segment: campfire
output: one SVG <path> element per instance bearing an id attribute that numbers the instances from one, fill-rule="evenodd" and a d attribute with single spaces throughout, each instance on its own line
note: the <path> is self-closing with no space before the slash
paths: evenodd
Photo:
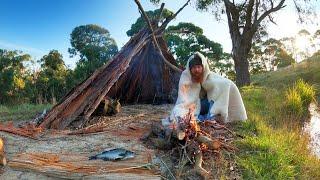
<path id="1" fill-rule="evenodd" d="M 153 129 L 151 133 L 147 135 L 149 137 L 144 137 L 145 142 L 147 142 L 147 138 L 155 148 L 169 150 L 171 160 L 175 161 L 174 166 L 178 167 L 176 171 L 176 175 L 172 175 L 175 173 L 170 173 L 174 178 L 174 176 L 178 177 L 185 173 L 182 169 L 187 170 L 182 166 L 191 165 L 192 169 L 189 170 L 203 177 L 210 175 L 210 169 L 206 170 L 203 166 L 203 164 L 210 164 L 205 161 L 213 157 L 214 157 L 217 162 L 221 157 L 222 151 L 234 153 L 237 149 L 230 144 L 235 135 L 234 132 L 227 128 L 225 124 L 217 120 L 219 119 L 209 119 L 199 123 L 194 115 L 194 108 L 189 108 L 189 111 L 185 117 L 177 117 L 177 119 L 169 125 L 168 129 L 160 128 L 158 126 L 151 128 Z M 165 135 L 164 139 L 160 140 L 164 133 Z M 167 152 L 163 154 L 168 154 Z"/>

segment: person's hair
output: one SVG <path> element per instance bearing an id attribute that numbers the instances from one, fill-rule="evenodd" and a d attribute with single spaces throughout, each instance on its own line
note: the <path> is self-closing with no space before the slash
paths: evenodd
<path id="1" fill-rule="evenodd" d="M 202 59 L 201 58 L 198 54 L 194 54 L 193 58 L 194 59 L 190 60 L 189 65 L 189 69 L 190 69 L 195 65 L 204 65 L 202 63 Z"/>
<path id="2" fill-rule="evenodd" d="M 193 59 L 197 62 L 201 62 L 202 65 L 202 60 L 200 56 L 198 54 L 194 54 L 194 58 Z"/>

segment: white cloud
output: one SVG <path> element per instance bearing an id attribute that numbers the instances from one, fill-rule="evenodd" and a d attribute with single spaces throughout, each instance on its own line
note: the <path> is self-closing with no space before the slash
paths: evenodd
<path id="1" fill-rule="evenodd" d="M 46 53 L 45 51 L 35 48 L 27 46 L 22 45 L 9 42 L 1 40 L 0 41 L 0 48 L 2 48 L 12 50 L 20 50 L 24 52 L 25 53 L 32 54 L 30 55 L 42 56 Z"/>

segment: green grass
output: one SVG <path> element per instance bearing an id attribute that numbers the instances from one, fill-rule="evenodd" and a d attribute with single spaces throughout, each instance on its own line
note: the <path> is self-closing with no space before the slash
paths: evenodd
<path id="1" fill-rule="evenodd" d="M 280 69 L 278 71 L 263 73 L 256 75 L 252 76 L 252 83 L 255 85 L 268 87 L 277 88 L 283 89 L 289 86 L 290 86 L 299 79 L 301 79 L 310 84 L 314 85 L 315 89 L 317 89 L 317 97 L 319 102 L 320 98 L 320 90 L 319 92 L 320 86 L 320 55 L 318 55 L 291 66 L 286 68 Z"/>
<path id="2" fill-rule="evenodd" d="M 307 147 L 308 145 L 308 137 L 301 135 L 301 131 L 298 124 L 292 122 L 292 116 L 289 120 L 282 106 L 284 105 L 283 101 L 285 98 L 282 93 L 271 89 L 251 86 L 243 88 L 242 92 L 247 110 L 249 119 L 245 122 L 235 124 L 236 132 L 244 136 L 245 138 L 237 141 L 236 144 L 240 150 L 237 154 L 237 162 L 240 167 L 244 179 L 312 179 L 316 177 L 320 178 L 320 161 L 310 153 Z"/>
<path id="3" fill-rule="evenodd" d="M 308 146 L 308 136 L 302 132 L 302 121 L 307 118 L 307 107 L 310 102 L 320 95 L 319 91 L 320 77 L 320 57 L 318 56 L 294 66 L 274 72 L 258 75 L 253 77 L 253 81 L 255 85 L 242 88 L 241 90 L 248 115 L 248 121 L 236 123 L 234 127 L 236 132 L 246 137 L 235 142 L 239 149 L 236 155 L 236 160 L 244 179 L 320 179 L 320 160 L 310 153 Z M 297 111 L 302 111 L 302 115 L 298 115 Z"/>
<path id="4" fill-rule="evenodd" d="M 22 104 L 18 105 L 0 105 L 0 121 L 14 121 L 29 120 L 35 117 L 37 113 L 39 113 L 43 112 L 44 109 L 48 109 L 47 110 L 53 105 L 47 104 L 38 105 L 32 104 Z"/>

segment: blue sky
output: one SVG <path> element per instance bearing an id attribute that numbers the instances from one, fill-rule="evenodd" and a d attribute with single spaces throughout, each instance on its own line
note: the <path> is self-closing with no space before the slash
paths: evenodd
<path id="1" fill-rule="evenodd" d="M 133 0 L 31 0 L 0 0 L 0 48 L 21 50 L 32 55 L 33 59 L 39 59 L 53 49 L 55 49 L 62 53 L 67 65 L 74 67 L 76 59 L 70 59 L 67 50 L 70 46 L 70 34 L 76 26 L 87 24 L 97 24 L 109 30 L 111 35 L 116 41 L 119 48 L 123 46 L 128 40 L 126 32 L 139 16 L 137 7 Z M 210 13 L 201 13 L 196 11 L 193 3 L 185 8 L 171 24 L 176 24 L 181 21 L 194 23 L 204 29 L 204 34 L 213 40 L 222 44 L 226 52 L 231 52 L 231 42 L 226 20 L 217 22 Z M 284 11 L 279 13 L 278 20 L 280 23 L 278 26 L 270 25 L 270 34 L 277 38 L 285 36 L 289 36 L 297 32 L 299 28 L 305 28 L 300 25 L 296 25 L 294 12 L 290 11 Z M 181 7 L 185 1 L 183 0 L 167 0 L 165 8 L 175 11 Z M 140 0 L 145 10 L 150 10 L 158 8 L 147 0 Z M 319 26 L 314 25 L 306 27 L 312 32 Z"/>

